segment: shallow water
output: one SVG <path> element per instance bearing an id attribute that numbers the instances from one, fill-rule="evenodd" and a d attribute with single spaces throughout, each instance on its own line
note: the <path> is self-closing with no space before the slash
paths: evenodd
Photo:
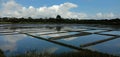
<path id="1" fill-rule="evenodd" d="M 73 46 L 78 48 L 87 49 L 104 53 L 113 54 L 111 55 L 116 55 L 120 56 L 120 37 L 120 28 L 118 27 L 114 27 L 113 29 L 113 26 L 102 25 L 96 26 L 98 25 L 90 25 L 68 24 L 0 24 L 0 50 L 2 50 L 6 56 L 8 56 L 12 54 L 21 54 L 31 50 L 37 50 L 39 52 L 45 52 L 52 53 L 52 54 L 56 53 L 71 52 L 69 51 L 76 52 L 77 50 L 77 49 L 70 47 L 66 46 L 68 45 Z M 58 42 L 64 44 L 66 45 L 61 45 L 56 43 L 50 42 L 52 41 Z M 36 38 L 31 36 L 30 35 L 36 36 L 40 38 Z M 44 38 L 42 39 L 39 39 L 41 38 Z M 111 38 L 114 37 L 116 38 Z M 28 33 L 29 35 L 27 35 Z M 49 41 L 46 41 L 47 40 Z"/>

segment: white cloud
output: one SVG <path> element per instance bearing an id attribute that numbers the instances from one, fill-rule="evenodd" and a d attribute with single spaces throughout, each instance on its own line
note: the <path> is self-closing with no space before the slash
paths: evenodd
<path id="1" fill-rule="evenodd" d="M 91 16 L 83 12 L 82 13 L 80 12 L 74 12 L 70 11 L 71 9 L 79 7 L 78 6 L 78 5 L 71 3 L 67 2 L 59 5 L 54 5 L 49 7 L 45 6 L 37 8 L 33 7 L 34 6 L 29 6 L 28 8 L 21 5 L 17 3 L 13 0 L 10 0 L 2 4 L 2 10 L 0 10 L 0 16 L 3 17 L 7 17 L 5 16 L 10 17 L 27 17 L 25 18 L 29 17 L 38 18 L 53 17 L 57 17 L 55 16 L 58 15 L 58 14 L 62 16 L 64 18 L 74 18 L 83 19 L 88 18 L 88 19 L 92 18 L 96 19 L 94 18 L 100 18 L 98 19 L 102 18 L 100 19 L 105 18 L 114 18 L 115 16 L 115 14 L 111 13 L 103 13 L 99 12 L 101 13 L 96 13 L 96 15 L 93 15 Z"/>
<path id="2" fill-rule="evenodd" d="M 97 12 L 96 17 L 102 17 L 104 15 L 102 13 L 98 13 Z"/>
<path id="3" fill-rule="evenodd" d="M 114 18 L 115 16 L 115 14 L 111 13 L 100 13 L 102 12 L 96 14 L 96 18 L 104 18 L 102 19 L 107 18 Z"/>
<path id="4" fill-rule="evenodd" d="M 58 14 L 65 18 L 83 18 L 87 17 L 87 14 L 83 13 L 71 12 L 70 9 L 78 7 L 76 6 L 78 5 L 71 3 L 67 2 L 59 5 L 55 5 L 48 7 L 44 6 L 42 7 L 36 8 L 32 6 L 30 6 L 27 8 L 23 6 L 22 6 L 14 1 L 15 0 L 11 0 L 5 3 L 3 3 L 3 7 L 1 11 L 1 15 L 2 17 L 6 16 L 11 17 L 30 17 L 37 18 L 44 17 L 42 18 L 47 17 L 56 17 L 57 14 L 58 16 Z"/>
<path id="5" fill-rule="evenodd" d="M 8 16 L 18 17 L 20 13 L 18 12 L 22 9 L 21 5 L 18 4 L 13 1 L 15 0 L 10 0 L 10 1 L 2 4 L 3 8 L 2 6 L 1 15 L 1 16 L 5 17 L 3 16 L 7 16 L 10 17 Z"/>

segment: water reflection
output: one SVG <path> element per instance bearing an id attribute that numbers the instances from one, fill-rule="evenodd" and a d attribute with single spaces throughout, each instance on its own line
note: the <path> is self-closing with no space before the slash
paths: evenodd
<path id="1" fill-rule="evenodd" d="M 57 31 L 61 31 L 62 27 L 60 26 L 56 26 L 56 29 Z"/>
<path id="2" fill-rule="evenodd" d="M 62 26 L 46 26 L 46 28 L 51 29 L 55 29 L 57 31 L 61 31 L 61 29 L 65 27 Z"/>
<path id="3" fill-rule="evenodd" d="M 120 42 L 115 39 L 116 40 L 114 40 L 110 38 L 115 36 L 113 35 L 119 36 L 119 28 L 115 29 L 108 27 L 105 26 L 101 27 L 101 25 L 97 26 L 98 25 L 82 25 L 74 24 L 76 25 L 64 24 L 59 25 L 41 24 L 9 24 L 1 24 L 0 27 L 0 47 L 1 51 L 3 51 L 5 55 L 15 54 L 19 54 L 24 53 L 27 51 L 36 49 L 39 52 L 44 52 L 42 53 L 48 52 L 50 54 L 58 54 L 66 52 L 75 52 L 76 50 L 76 48 L 81 49 L 81 45 L 87 45 L 89 46 L 84 47 L 91 50 L 101 51 L 100 52 L 104 52 L 108 53 L 110 50 L 111 54 L 110 52 L 111 55 L 113 51 L 115 55 L 116 55 L 120 54 L 119 51 L 120 53 L 119 49 L 120 47 L 118 43 L 120 43 Z M 39 37 L 42 37 L 43 39 L 40 39 L 23 34 L 22 34 L 19 32 L 26 33 Z M 111 39 L 111 41 L 107 41 L 101 42 L 98 41 L 105 40 L 107 39 Z M 109 45 L 107 46 L 109 47 L 102 47 L 106 45 Z M 89 45 L 87 44 L 91 44 L 92 42 L 93 44 L 94 45 Z M 102 51 L 102 48 L 107 50 Z M 93 43 L 98 42 L 100 43 L 95 44 Z M 47 41 L 43 40 L 44 39 L 48 40 Z M 109 48 L 112 47 L 116 49 Z M 111 35 L 106 35 L 109 34 Z M 59 45 L 62 44 L 64 45 Z M 110 45 L 107 44 L 112 44 Z M 55 42 L 57 43 L 54 43 Z"/>
<path id="4" fill-rule="evenodd" d="M 57 40 L 56 41 L 64 43 L 74 45 L 72 46 L 80 47 L 80 45 L 93 42 L 96 41 L 104 39 L 107 39 L 111 36 L 105 36 L 93 34 L 85 36 L 74 37 L 74 39 L 71 37 L 70 39 L 72 40 L 67 41 L 69 40 L 66 41 L 65 39 Z"/>
<path id="5" fill-rule="evenodd" d="M 93 50 L 102 52 L 116 55 L 120 56 L 120 43 L 119 45 L 120 38 L 119 38 L 117 39 L 116 39 L 106 42 L 99 44 L 94 46 L 86 47 L 88 49 L 92 49 Z"/>
<path id="6" fill-rule="evenodd" d="M 5 36 L 0 36 L 0 41 L 1 45 L 0 43 L 0 49 L 1 49 L 6 52 L 11 52 L 15 51 L 17 46 L 17 42 L 25 38 L 27 36 L 23 35 L 3 35 Z"/>
<path id="7" fill-rule="evenodd" d="M 36 49 L 34 50 L 37 50 L 39 52 L 44 52 L 42 53 L 47 52 L 51 54 L 54 53 L 58 53 L 65 52 L 74 51 L 74 49 L 67 48 L 62 46 L 59 46 L 59 45 L 48 42 L 42 40 L 29 37 L 25 35 L 6 35 L 4 36 L 0 36 L 0 49 L 5 52 L 6 55 L 8 56 L 12 54 L 18 54 L 25 53 L 27 51 Z"/>

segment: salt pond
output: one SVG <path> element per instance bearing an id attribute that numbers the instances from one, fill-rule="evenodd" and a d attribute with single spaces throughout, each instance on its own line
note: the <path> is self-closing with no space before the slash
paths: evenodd
<path id="1" fill-rule="evenodd" d="M 108 26 L 107 25 L 102 27 L 102 25 L 98 27 L 93 25 L 89 26 L 90 25 L 74 24 L 41 24 L 0 24 L 0 50 L 2 50 L 6 56 L 8 56 L 12 54 L 21 54 L 31 50 L 37 50 L 39 52 L 46 52 L 54 54 L 57 53 L 55 54 L 66 52 L 71 52 L 69 51 L 75 52 L 78 50 L 76 49 L 71 47 L 65 46 L 66 45 L 73 46 L 78 48 L 87 49 L 104 53 L 107 53 L 112 55 L 116 55 L 120 56 L 120 38 L 120 28 L 115 28 Z M 55 43 L 49 41 L 52 41 L 53 41 L 64 44 L 64 45 L 62 45 Z M 35 36 L 39 37 L 44 38 L 42 39 L 41 39 L 30 36 L 31 35 Z M 45 39 L 48 40 L 48 41 L 42 40 Z M 30 35 L 26 35 L 29 34 L 31 34 Z M 110 35 L 105 35 L 108 34 Z M 85 47 L 82 47 L 83 46 Z"/>

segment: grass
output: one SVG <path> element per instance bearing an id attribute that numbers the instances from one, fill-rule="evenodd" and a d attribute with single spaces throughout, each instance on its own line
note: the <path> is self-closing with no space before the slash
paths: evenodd
<path id="1" fill-rule="evenodd" d="M 33 51 L 32 53 L 31 51 L 24 54 L 22 54 L 11 56 L 12 57 L 118 57 L 116 56 L 111 55 L 98 52 L 94 51 L 94 52 L 89 51 L 85 51 L 71 52 L 65 52 L 58 54 L 52 54 L 45 52 L 43 53 L 42 51 L 41 53 Z"/>
<path id="2" fill-rule="evenodd" d="M 0 57 L 5 57 L 5 56 L 2 50 L 0 50 Z"/>
<path id="3" fill-rule="evenodd" d="M 72 52 L 74 51 L 69 52 L 65 52 L 57 54 L 55 53 L 42 52 L 38 52 L 35 50 L 32 50 L 28 51 L 26 53 L 20 54 L 15 54 L 8 57 L 119 57 L 117 56 L 116 56 L 108 54 L 95 51 L 86 50 L 82 51 L 76 51 Z M 0 57 L 6 57 L 3 52 L 4 51 L 0 50 Z"/>

